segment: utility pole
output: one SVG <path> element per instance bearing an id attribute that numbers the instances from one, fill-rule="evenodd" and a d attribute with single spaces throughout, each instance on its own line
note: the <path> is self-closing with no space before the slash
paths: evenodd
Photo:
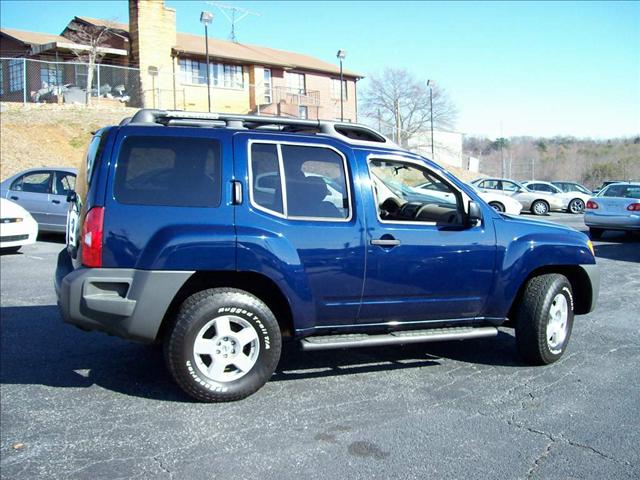
<path id="1" fill-rule="evenodd" d="M 431 139 L 431 160 L 435 161 L 434 144 L 434 135 L 433 112 L 433 92 L 434 80 L 427 80 L 427 86 L 429 87 L 430 97 L 430 117 Z"/>

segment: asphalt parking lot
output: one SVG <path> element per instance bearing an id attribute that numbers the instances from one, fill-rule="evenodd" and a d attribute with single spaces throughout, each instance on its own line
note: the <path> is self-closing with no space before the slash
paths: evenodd
<path id="1" fill-rule="evenodd" d="M 18 254 L 0 258 L 1 286 L 1 470 L 3 478 L 218 478 L 305 479 L 320 478 L 640 478 L 640 239 L 607 233 L 595 246 L 603 278 L 598 310 L 587 316 L 577 317 L 569 350 L 559 363 L 546 367 L 526 367 L 516 359 L 512 332 L 504 329 L 497 339 L 340 351 L 304 353 L 288 347 L 272 381 L 250 398 L 236 403 L 207 405 L 191 402 L 172 382 L 165 370 L 161 350 L 96 333 L 87 334 L 61 322 L 55 303 L 52 281 L 57 253 L 63 246 L 60 238 L 46 237 Z M 555 214 L 547 218 L 585 231 L 581 216 Z"/>

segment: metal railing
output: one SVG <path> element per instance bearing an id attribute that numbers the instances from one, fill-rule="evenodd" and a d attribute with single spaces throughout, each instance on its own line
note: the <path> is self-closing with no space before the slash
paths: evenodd
<path id="1" fill-rule="evenodd" d="M 290 87 L 274 86 L 273 88 L 273 99 L 274 103 L 278 103 L 284 101 L 285 103 L 303 106 L 320 106 L 320 91 L 312 90 L 304 90 Z"/>

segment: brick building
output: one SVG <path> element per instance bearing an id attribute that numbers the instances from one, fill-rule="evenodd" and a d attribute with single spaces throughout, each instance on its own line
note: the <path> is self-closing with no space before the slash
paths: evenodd
<path id="1" fill-rule="evenodd" d="M 44 84 L 81 84 L 87 69 L 81 65 L 60 66 L 57 62 L 70 62 L 77 58 L 77 52 L 83 48 L 77 34 L 78 29 L 98 31 L 107 29 L 108 33 L 101 44 L 101 65 L 111 65 L 115 68 L 102 68 L 100 88 L 96 88 L 96 78 L 91 87 L 99 92 L 106 81 L 111 85 L 122 81 L 124 71 L 128 82 L 135 75 L 137 96 L 141 106 L 207 111 L 207 71 L 204 36 L 176 32 L 176 10 L 164 6 L 164 0 L 129 0 L 129 25 L 84 17 L 74 17 L 59 36 L 0 28 L 0 57 L 5 58 L 0 74 L 0 100 L 16 101 L 29 97 Z M 307 118 L 340 119 L 340 83 L 338 66 L 304 54 L 209 38 L 210 70 L 212 111 L 277 115 Z M 357 116 L 357 81 L 363 76 L 344 70 L 343 107 L 345 121 L 355 121 Z M 26 89 L 20 88 L 20 72 L 27 81 Z M 53 63 L 22 62 L 22 58 Z M 114 66 L 132 67 L 138 70 L 118 69 Z"/>

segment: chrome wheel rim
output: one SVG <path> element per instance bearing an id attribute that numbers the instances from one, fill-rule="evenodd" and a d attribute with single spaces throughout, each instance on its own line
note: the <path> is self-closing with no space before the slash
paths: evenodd
<path id="1" fill-rule="evenodd" d="M 580 213 L 584 210 L 584 203 L 581 199 L 576 199 L 571 202 L 570 207 L 570 211 L 575 214 Z"/>
<path id="2" fill-rule="evenodd" d="M 567 300 L 564 294 L 560 293 L 555 296 L 549 309 L 548 320 L 546 330 L 547 345 L 552 354 L 557 354 L 561 352 L 567 336 L 569 309 Z"/>
<path id="3" fill-rule="evenodd" d="M 545 203 L 540 201 L 535 203 L 534 208 L 535 213 L 540 214 L 538 215 L 546 214 L 548 209 L 547 208 Z"/>
<path id="4" fill-rule="evenodd" d="M 194 344 L 194 354 L 196 367 L 202 375 L 214 381 L 224 383 L 234 381 L 246 375 L 256 364 L 260 349 L 258 333 L 251 323 L 240 317 L 232 315 L 226 315 L 212 319 L 203 326 L 196 336 Z"/>

